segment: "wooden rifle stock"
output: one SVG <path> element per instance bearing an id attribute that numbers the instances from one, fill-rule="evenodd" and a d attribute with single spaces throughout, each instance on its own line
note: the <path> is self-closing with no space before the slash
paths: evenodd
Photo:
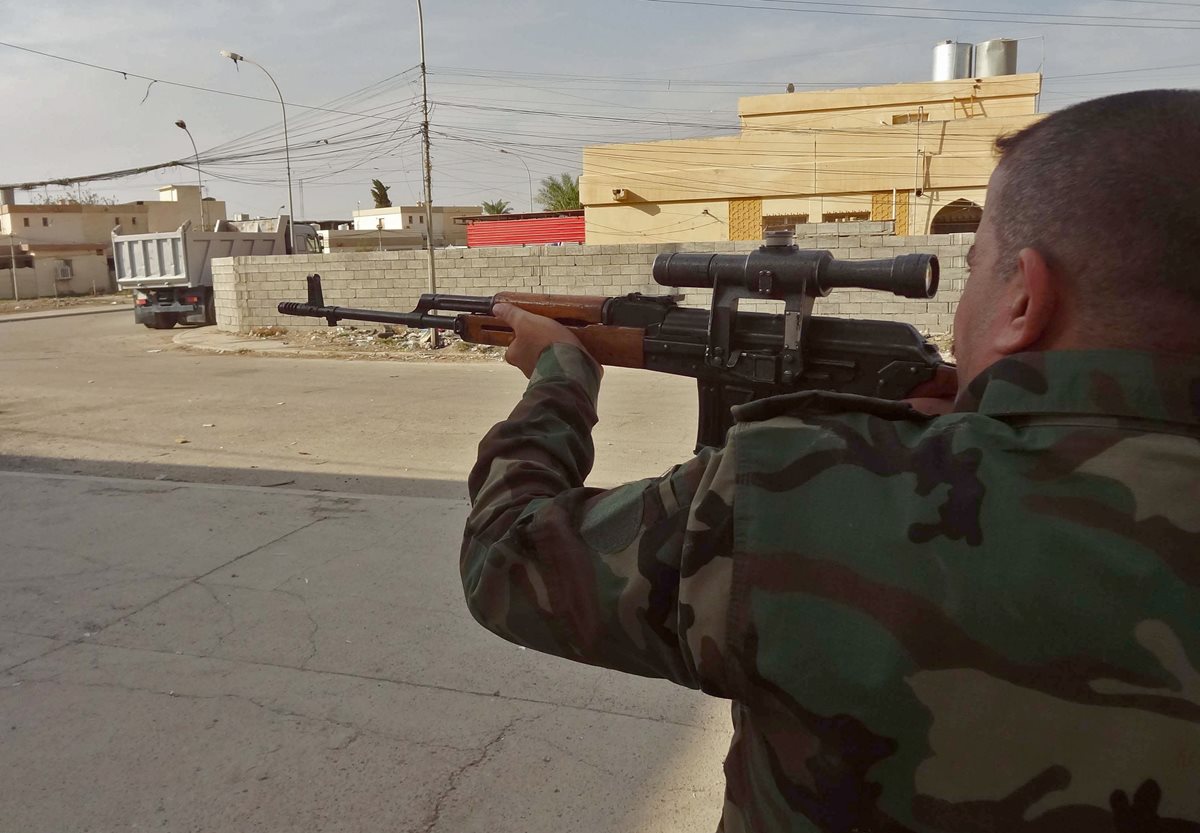
<path id="1" fill-rule="evenodd" d="M 493 303 L 507 303 L 532 313 L 553 319 L 564 323 L 601 324 L 604 305 L 608 298 L 601 296 L 581 296 L 557 294 L 535 294 L 504 291 L 493 296 Z"/>
<path id="2" fill-rule="evenodd" d="M 577 320 L 573 315 L 566 315 L 565 325 L 580 341 L 591 356 L 601 365 L 636 368 L 644 367 L 644 343 L 645 333 L 640 328 L 608 326 L 597 323 L 578 325 L 569 322 Z M 472 343 L 499 346 L 507 346 L 513 341 L 514 333 L 504 322 L 494 316 L 478 314 L 467 314 L 459 317 L 459 335 L 465 341 Z M 512 301 L 505 301 L 541 315 L 546 313 Z"/>

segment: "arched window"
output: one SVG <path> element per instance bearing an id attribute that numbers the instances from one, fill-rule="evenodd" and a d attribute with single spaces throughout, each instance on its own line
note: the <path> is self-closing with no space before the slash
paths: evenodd
<path id="1" fill-rule="evenodd" d="M 936 213 L 932 221 L 930 230 L 930 234 L 941 234 L 973 232 L 977 231 L 982 215 L 982 208 L 973 202 L 963 199 L 959 199 L 945 206 Z"/>

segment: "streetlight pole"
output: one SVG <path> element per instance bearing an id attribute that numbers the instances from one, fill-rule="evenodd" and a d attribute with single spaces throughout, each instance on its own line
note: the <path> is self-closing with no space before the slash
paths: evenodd
<path id="1" fill-rule="evenodd" d="M 292 191 L 292 179 L 290 163 L 290 151 L 287 126 L 286 105 L 279 86 L 266 68 L 254 61 L 234 52 L 227 50 L 221 50 L 220 55 L 233 61 L 236 67 L 239 62 L 245 62 L 259 67 L 268 77 L 275 89 L 279 98 L 283 115 L 283 127 L 285 151 L 285 159 L 288 187 L 288 206 L 290 218 L 291 239 L 293 254 L 296 253 L 295 234 L 295 217 L 292 211 L 293 202 Z"/>
<path id="2" fill-rule="evenodd" d="M 501 154 L 511 155 L 518 159 L 526 169 L 528 179 L 529 191 L 530 213 L 534 212 L 533 194 L 532 187 L 532 179 L 529 167 L 528 166 L 521 156 L 503 148 L 498 149 Z"/>
<path id="3" fill-rule="evenodd" d="M 204 203 L 202 179 L 197 146 L 184 120 L 180 119 L 175 122 L 175 125 L 184 131 L 188 136 L 193 146 L 196 164 L 199 192 L 201 207 L 202 231 L 207 231 L 206 207 Z"/>
<path id="4" fill-rule="evenodd" d="M 428 267 L 428 287 L 431 294 L 436 293 L 436 273 L 433 234 L 430 135 L 429 112 L 422 1 L 416 0 L 418 16 L 423 117 L 422 128 L 423 146 L 425 206 Z M 440 347 L 440 333 L 435 329 L 430 329 L 431 348 Z"/>

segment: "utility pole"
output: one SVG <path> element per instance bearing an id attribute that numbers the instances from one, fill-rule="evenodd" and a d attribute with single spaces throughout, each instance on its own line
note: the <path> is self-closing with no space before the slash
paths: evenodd
<path id="1" fill-rule="evenodd" d="M 434 251 L 431 170 L 429 107 L 428 101 L 427 82 L 422 4 L 421 0 L 416 0 L 417 4 L 420 48 L 420 67 L 422 83 L 422 96 L 423 118 L 422 125 L 424 172 L 425 217 L 428 264 L 428 290 L 431 294 L 436 293 L 436 272 Z M 430 331 L 431 347 L 436 348 L 442 346 L 438 330 L 434 329 Z"/>
<path id="2" fill-rule="evenodd" d="M 9 236 L 10 259 L 10 268 L 12 281 L 14 301 L 20 301 L 19 295 L 15 262 L 15 252 L 14 237 L 10 230 Z M 10 223 L 13 215 L 10 214 Z"/>

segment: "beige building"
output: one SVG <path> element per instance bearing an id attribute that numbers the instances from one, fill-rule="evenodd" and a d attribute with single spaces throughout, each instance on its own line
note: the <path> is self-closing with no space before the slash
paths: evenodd
<path id="1" fill-rule="evenodd" d="M 425 207 L 422 203 L 414 206 L 362 209 L 353 212 L 353 230 L 359 232 L 376 232 L 381 230 L 385 232 L 407 232 L 392 236 L 396 244 L 391 248 L 417 248 L 425 245 L 426 225 Z M 434 247 L 466 246 L 466 225 L 454 222 L 456 218 L 482 214 L 482 206 L 435 206 L 432 211 L 433 239 Z M 407 245 L 408 240 L 416 240 L 416 246 Z M 365 244 L 357 242 L 352 245 L 362 248 Z"/>
<path id="2" fill-rule="evenodd" d="M 0 192 L 0 298 L 13 298 L 15 277 L 18 295 L 23 298 L 103 292 L 113 289 L 111 259 L 111 233 L 118 228 L 127 233 L 150 233 L 174 231 L 185 222 L 211 229 L 216 222 L 226 218 L 225 202 L 212 199 L 202 199 L 199 186 L 172 185 L 158 188 L 158 201 L 138 201 L 113 205 L 50 204 L 20 204 L 10 188 Z"/>
<path id="3" fill-rule="evenodd" d="M 1042 77 L 1040 73 L 747 97 L 739 100 L 740 134 L 728 137 L 586 147 L 579 193 L 585 208 L 587 243 L 605 243 L 750 240 L 760 238 L 765 228 L 820 222 L 894 220 L 896 235 L 974 231 L 994 164 L 993 140 L 1035 122 Z"/>

